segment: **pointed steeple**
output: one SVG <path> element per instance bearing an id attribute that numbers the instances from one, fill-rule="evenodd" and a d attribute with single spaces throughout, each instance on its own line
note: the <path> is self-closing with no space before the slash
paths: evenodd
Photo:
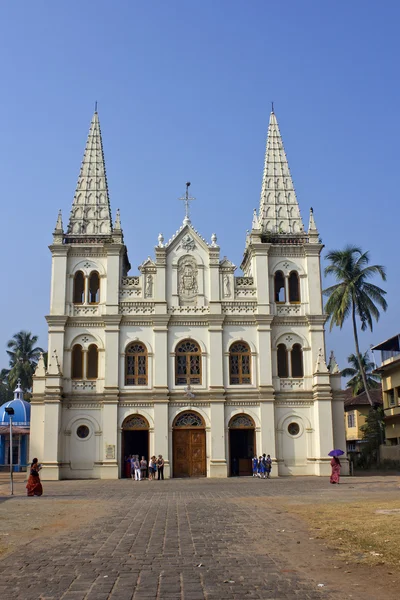
<path id="1" fill-rule="evenodd" d="M 263 233 L 286 234 L 295 234 L 302 233 L 304 229 L 284 147 L 275 113 L 272 107 L 269 124 L 260 202 L 259 221 Z"/>
<path id="2" fill-rule="evenodd" d="M 315 221 L 313 212 L 313 208 L 310 208 L 309 225 L 308 229 L 308 233 L 309 241 L 312 243 L 319 243 L 319 235 L 317 227 Z"/>
<path id="3" fill-rule="evenodd" d="M 91 123 L 85 150 L 69 220 L 67 237 L 81 238 L 84 243 L 86 236 L 95 237 L 110 236 L 112 231 L 112 221 L 102 141 L 99 119 L 96 107 Z"/>
<path id="4" fill-rule="evenodd" d="M 332 374 L 340 374 L 340 370 L 333 351 L 331 351 L 328 365 L 328 369 L 331 375 Z"/>
<path id="5" fill-rule="evenodd" d="M 61 210 L 59 210 L 56 224 L 55 228 L 53 232 L 53 243 L 58 244 L 56 243 L 62 244 L 64 235 L 62 218 L 62 214 Z"/>

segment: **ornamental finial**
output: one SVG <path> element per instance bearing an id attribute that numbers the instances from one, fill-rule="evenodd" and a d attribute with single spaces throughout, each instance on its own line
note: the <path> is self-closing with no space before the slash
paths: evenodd
<path id="1" fill-rule="evenodd" d="M 190 207 L 189 202 L 196 200 L 194 199 L 196 198 L 189 196 L 189 188 L 191 184 L 190 182 L 186 182 L 186 189 L 185 196 L 179 198 L 179 200 L 183 201 L 185 204 L 185 217 L 183 221 L 183 225 L 189 224 L 191 223 L 190 218 L 190 213 L 189 209 Z"/>

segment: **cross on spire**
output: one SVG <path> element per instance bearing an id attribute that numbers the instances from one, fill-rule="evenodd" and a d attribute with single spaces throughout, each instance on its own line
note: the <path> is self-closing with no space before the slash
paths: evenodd
<path id="1" fill-rule="evenodd" d="M 195 198 L 190 196 L 189 195 L 189 187 L 192 183 L 188 182 L 186 184 L 186 189 L 185 196 L 179 198 L 179 200 L 183 201 L 185 204 L 185 217 L 183 221 L 183 225 L 190 224 L 190 202 L 195 200 Z"/>

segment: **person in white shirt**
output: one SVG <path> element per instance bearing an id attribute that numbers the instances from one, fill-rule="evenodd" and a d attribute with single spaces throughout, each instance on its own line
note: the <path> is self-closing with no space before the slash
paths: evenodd
<path id="1" fill-rule="evenodd" d="M 139 457 L 137 454 L 135 457 L 134 465 L 135 475 L 135 479 L 136 481 L 140 481 L 141 479 L 141 470 L 140 466 Z"/>

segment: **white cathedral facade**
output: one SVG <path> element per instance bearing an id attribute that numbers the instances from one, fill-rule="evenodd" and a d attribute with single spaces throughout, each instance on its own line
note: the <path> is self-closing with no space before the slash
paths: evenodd
<path id="1" fill-rule="evenodd" d="M 275 113 L 270 116 L 259 212 L 254 211 L 251 231 L 247 235 L 241 275 L 235 275 L 236 266 L 221 254 L 215 233 L 207 241 L 194 229 L 187 211 L 181 228 L 166 242 L 160 233 L 153 258 L 148 258 L 139 266 L 139 273 L 132 276 L 118 210 L 112 221 L 98 112 L 94 113 L 66 232 L 60 214 L 53 234 L 50 314 L 46 317 L 48 325 L 48 367 L 41 357 L 34 378 L 32 404 L 30 457 L 37 456 L 43 465 L 43 479 L 90 478 L 116 479 L 126 475 L 126 457 L 132 454 L 164 456 L 166 477 L 198 476 L 215 477 L 251 474 L 251 456 L 269 453 L 273 460 L 273 475 L 327 475 L 330 471 L 328 452 L 334 448 L 345 448 L 343 405 L 339 370 L 333 356 L 326 365 L 320 266 L 320 255 L 322 247 L 311 209 L 308 230 L 304 228 Z"/>

